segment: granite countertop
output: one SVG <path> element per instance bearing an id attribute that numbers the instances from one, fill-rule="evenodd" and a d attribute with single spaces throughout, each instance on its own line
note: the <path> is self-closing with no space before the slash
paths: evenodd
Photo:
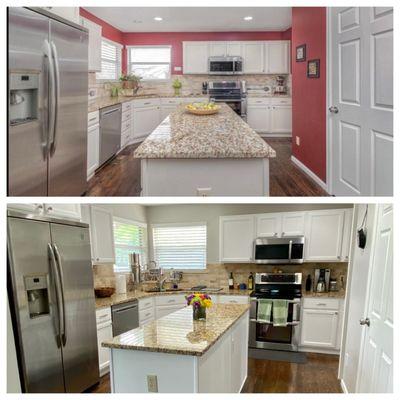
<path id="1" fill-rule="evenodd" d="M 102 343 L 103 347 L 118 349 L 124 349 L 176 354 L 195 356 L 202 356 L 250 307 L 249 305 L 217 304 L 207 310 L 207 316 L 205 321 L 194 321 L 192 307 L 186 307 L 182 309 L 147 324 L 142 327 L 131 330 L 113 338 L 114 339 Z"/>
<path id="2" fill-rule="evenodd" d="M 146 292 L 141 290 L 129 291 L 124 294 L 115 294 L 110 297 L 102 298 L 95 298 L 95 304 L 97 309 L 127 302 L 137 299 L 155 296 L 180 295 L 179 294 L 185 295 L 186 294 L 193 293 L 194 291 L 188 288 L 176 291 L 152 292 Z M 247 290 L 229 289 L 222 289 L 221 291 L 208 293 L 211 295 L 239 295 L 248 296 L 251 292 Z"/>
<path id="3" fill-rule="evenodd" d="M 304 291 L 302 295 L 306 298 L 314 298 L 312 297 L 321 298 L 344 298 L 346 293 L 345 290 L 338 290 L 340 291 L 330 292 L 325 292 L 321 293 L 313 292 L 306 292 Z"/>
<path id="4" fill-rule="evenodd" d="M 167 159 L 165 158 L 180 159 L 247 158 L 272 158 L 276 156 L 275 151 L 226 104 L 221 104 L 221 109 L 217 114 L 202 116 L 190 114 L 182 104 L 174 111 L 155 129 L 135 151 L 134 158 Z"/>

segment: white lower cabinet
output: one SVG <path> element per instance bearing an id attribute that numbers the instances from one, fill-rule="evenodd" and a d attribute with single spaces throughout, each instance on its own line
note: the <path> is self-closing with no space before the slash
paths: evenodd
<path id="1" fill-rule="evenodd" d="M 273 134 L 285 133 L 292 132 L 292 105 L 284 105 L 280 106 L 271 106 L 270 115 L 269 114 L 270 123 L 270 127 L 269 132 Z"/>
<path id="2" fill-rule="evenodd" d="M 236 295 L 218 295 L 218 303 L 221 304 L 248 304 L 249 302 L 249 298 L 248 296 Z"/>
<path id="3" fill-rule="evenodd" d="M 270 128 L 270 110 L 268 106 L 260 104 L 249 104 L 247 110 L 247 122 L 250 127 L 259 133 L 265 133 L 269 132 Z"/>
<path id="4" fill-rule="evenodd" d="M 109 372 L 110 358 L 110 350 L 101 346 L 101 343 L 112 339 L 112 328 L 111 311 L 110 307 L 100 309 L 96 310 L 97 334 L 98 351 L 99 363 L 99 371 L 100 377 L 104 375 Z"/>
<path id="5" fill-rule="evenodd" d="M 99 166 L 99 149 L 100 131 L 99 124 L 94 125 L 88 128 L 87 149 L 87 178 L 88 180 L 94 175 L 95 171 Z"/>
<path id="6" fill-rule="evenodd" d="M 159 125 L 160 121 L 160 106 L 156 105 L 148 105 L 150 106 L 139 107 L 141 108 L 134 107 L 133 114 L 133 139 L 136 140 L 144 137 L 148 135 Z"/>

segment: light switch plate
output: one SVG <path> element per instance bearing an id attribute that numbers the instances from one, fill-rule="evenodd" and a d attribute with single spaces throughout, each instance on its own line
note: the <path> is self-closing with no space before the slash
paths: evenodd
<path id="1" fill-rule="evenodd" d="M 147 375 L 147 380 L 148 392 L 155 393 L 159 392 L 158 391 L 158 385 L 157 376 L 155 375 Z"/>
<path id="2" fill-rule="evenodd" d="M 211 195 L 211 192 L 212 188 L 197 188 L 197 196 L 206 197 Z"/>
<path id="3" fill-rule="evenodd" d="M 298 136 L 296 136 L 296 145 L 299 146 L 300 146 L 300 137 Z"/>

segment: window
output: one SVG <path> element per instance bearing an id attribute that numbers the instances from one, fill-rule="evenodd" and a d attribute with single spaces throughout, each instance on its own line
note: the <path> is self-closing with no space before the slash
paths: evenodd
<path id="1" fill-rule="evenodd" d="M 198 224 L 160 225 L 153 226 L 153 241 L 154 257 L 159 267 L 167 269 L 173 268 L 179 270 L 189 269 L 192 270 L 202 270 L 206 268 L 206 249 L 207 229 L 205 223 Z"/>
<path id="2" fill-rule="evenodd" d="M 118 80 L 121 72 L 121 52 L 122 46 L 119 44 L 108 40 L 102 39 L 101 46 L 101 72 L 96 72 L 96 79 L 106 81 L 114 81 Z"/>
<path id="3" fill-rule="evenodd" d="M 147 228 L 146 224 L 114 217 L 114 231 L 115 253 L 115 266 L 114 268 L 115 272 L 131 272 L 129 260 L 129 254 L 134 252 L 140 254 L 141 265 L 147 264 Z"/>
<path id="4" fill-rule="evenodd" d="M 165 80 L 170 78 L 171 68 L 171 48 L 168 46 L 140 46 L 138 47 L 128 47 L 129 61 L 129 72 L 139 76 L 144 80 Z"/>

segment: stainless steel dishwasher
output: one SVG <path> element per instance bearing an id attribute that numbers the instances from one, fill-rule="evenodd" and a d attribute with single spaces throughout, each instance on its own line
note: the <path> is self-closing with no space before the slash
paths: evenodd
<path id="1" fill-rule="evenodd" d="M 106 107 L 100 110 L 100 139 L 99 160 L 99 164 L 102 165 L 118 152 L 120 148 L 121 140 L 121 104 L 112 106 Z"/>
<path id="2" fill-rule="evenodd" d="M 113 336 L 117 336 L 123 333 L 136 328 L 139 326 L 139 322 L 138 301 L 134 300 L 126 303 L 116 305 L 111 307 L 112 315 Z"/>

